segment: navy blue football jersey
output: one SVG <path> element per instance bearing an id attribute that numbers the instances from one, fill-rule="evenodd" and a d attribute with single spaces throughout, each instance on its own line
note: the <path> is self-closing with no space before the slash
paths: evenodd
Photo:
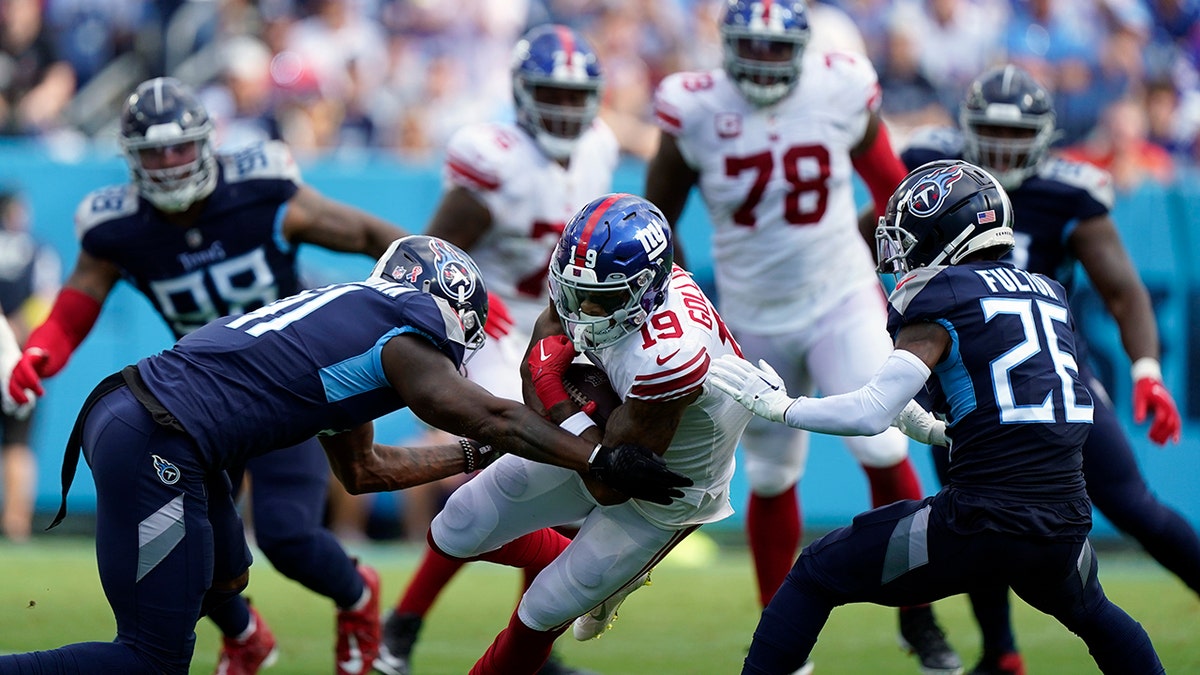
<path id="1" fill-rule="evenodd" d="M 242 314 L 299 291 L 295 248 L 282 237 L 282 225 L 286 204 L 300 188 L 300 174 L 285 145 L 267 141 L 218 157 L 219 180 L 194 226 L 185 229 L 169 222 L 139 194 L 135 184 L 105 187 L 86 195 L 76 211 L 76 230 L 84 252 L 119 266 L 123 277 L 147 297 L 178 338 L 221 316 Z"/>
<path id="2" fill-rule="evenodd" d="M 1091 426 L 1093 409 L 1091 396 L 1079 378 L 1072 319 L 1063 286 L 1047 277 L 1023 271 L 1006 262 L 988 261 L 918 269 L 902 279 L 889 299 L 889 330 L 894 337 L 905 324 L 936 322 L 948 331 L 952 339 L 950 355 L 934 368 L 931 379 L 933 410 L 945 415 L 952 440 L 948 486 L 1011 503 L 1061 502 L 1085 498 L 1081 450 Z"/>
<path id="3" fill-rule="evenodd" d="M 463 327 L 455 311 L 444 300 L 401 284 L 378 279 L 305 291 L 240 316 L 222 318 L 184 337 L 171 349 L 140 361 L 137 366 L 148 388 L 179 421 L 215 466 L 226 467 L 240 460 L 299 443 L 315 435 L 344 431 L 406 406 L 384 376 L 381 358 L 382 346 L 395 335 L 414 334 L 425 338 L 460 367 L 465 352 Z"/>
<path id="4" fill-rule="evenodd" d="M 1037 173 L 1026 180 L 1017 188 L 1008 192 L 1013 208 L 1015 245 L 1013 252 L 1006 258 L 1020 268 L 1055 278 L 1069 290 L 1073 287 L 1076 260 L 1068 245 L 1068 239 L 1080 222 L 1109 213 L 1114 201 L 1113 183 L 1108 173 L 1089 164 L 1049 156 L 1039 165 Z M 924 129 L 915 134 L 900 157 L 910 171 L 925 163 L 941 159 L 962 159 L 963 139 L 960 130 L 940 127 Z"/>

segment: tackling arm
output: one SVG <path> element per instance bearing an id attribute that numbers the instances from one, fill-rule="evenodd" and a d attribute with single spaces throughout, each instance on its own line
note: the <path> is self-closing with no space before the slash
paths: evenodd
<path id="1" fill-rule="evenodd" d="M 376 258 L 382 256 L 392 242 L 408 234 L 405 230 L 357 208 L 325 197 L 309 186 L 301 186 L 287 204 L 283 225 L 283 235 L 289 241 L 309 243 L 334 251 L 360 253 Z"/>
<path id="2" fill-rule="evenodd" d="M 373 423 L 367 423 L 355 429 L 336 435 L 319 437 L 334 474 L 350 494 L 357 494 L 397 490 L 431 482 L 466 471 L 471 465 L 465 454 L 466 450 L 460 443 L 413 447 L 402 447 L 382 445 L 373 442 Z"/>

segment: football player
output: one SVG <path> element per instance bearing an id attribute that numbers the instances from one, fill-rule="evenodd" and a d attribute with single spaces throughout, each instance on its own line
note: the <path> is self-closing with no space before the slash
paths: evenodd
<path id="1" fill-rule="evenodd" d="M 547 305 L 547 278 L 549 257 L 570 216 L 595 196 L 609 192 L 618 158 L 618 143 L 607 125 L 597 117 L 603 78 L 596 54 L 582 36 L 564 25 L 542 25 L 527 32 L 513 50 L 512 81 L 517 117 L 516 123 L 486 123 L 464 127 L 451 138 L 444 167 L 445 194 L 425 232 L 445 239 L 468 251 L 478 263 L 492 291 L 505 304 L 512 318 L 508 332 L 489 322 L 489 340 L 467 368 L 467 377 L 496 395 L 521 400 L 520 362 L 536 319 Z M 428 551 L 383 626 L 384 643 L 375 667 L 388 675 L 407 675 L 411 653 L 424 617 L 443 588 L 464 563 Z M 544 675 L 574 672 L 553 658 L 540 672 Z M 525 585 L 533 580 L 527 573 Z"/>
<path id="2" fill-rule="evenodd" d="M 792 391 L 838 394 L 861 386 L 886 358 L 891 346 L 886 333 L 884 301 L 868 247 L 857 221 L 852 189 L 854 171 L 864 180 L 876 205 L 884 204 L 905 173 L 879 117 L 880 96 L 876 73 L 865 57 L 838 52 L 820 53 L 805 49 L 811 33 L 804 2 L 729 1 L 722 19 L 724 68 L 708 72 L 674 74 L 663 80 L 656 94 L 655 113 L 662 132 L 659 150 L 649 166 L 645 194 L 676 225 L 692 187 L 698 187 L 714 227 L 715 280 L 722 312 L 750 359 L 764 358 L 777 366 Z M 761 604 L 766 606 L 790 568 L 802 538 L 798 491 L 808 452 L 808 434 L 754 419 L 742 441 L 751 493 L 746 518 Z M 878 436 L 845 439 L 846 445 L 866 473 L 875 507 L 923 496 L 904 435 L 891 428 Z M 924 673 L 958 673 L 962 662 L 945 640 L 929 606 L 900 609 L 900 637 L 918 657 Z"/>
<path id="3" fill-rule="evenodd" d="M 226 155 L 213 148 L 213 122 L 190 88 L 174 78 L 156 78 L 141 83 L 125 102 L 120 118 L 120 142 L 133 179 L 127 184 L 104 187 L 85 196 L 75 214 L 81 252 L 46 321 L 31 333 L 23 357 L 12 372 L 11 395 L 19 401 L 25 388 L 41 395 L 41 380 L 58 373 L 88 334 L 116 283 L 123 277 L 143 293 L 178 338 L 218 317 L 247 313 L 300 290 L 296 258 L 302 243 L 377 257 L 404 231 L 376 217 L 329 199 L 304 183 L 285 144 L 266 141 Z M 355 657 L 355 651 L 373 657 L 379 644 L 378 577 L 374 570 L 351 559 L 321 522 L 330 472 L 315 438 L 286 451 L 228 467 L 236 488 L 247 471 L 252 477 L 252 505 L 257 546 L 282 574 L 333 600 L 337 608 L 337 672 L 341 675 L 369 672 L 372 660 Z M 275 639 L 259 614 L 240 597 L 210 613 L 224 637 L 216 671 L 253 674 L 274 655 Z"/>
<path id="4" fill-rule="evenodd" d="M 580 641 L 600 636 L 612 622 L 618 605 L 629 593 L 647 582 L 650 569 L 695 528 L 732 514 L 728 496 L 735 446 L 750 415 L 704 385 L 710 360 L 720 355 L 740 353 L 718 314 L 688 273 L 674 264 L 671 233 L 660 211 L 647 201 L 629 194 L 608 194 L 584 206 L 567 225 L 554 250 L 549 268 L 552 303 L 537 320 L 523 371 L 527 402 L 569 431 L 603 444 L 637 442 L 665 459 L 666 465 L 695 481 L 680 499 L 667 506 L 627 500 L 585 477 L 510 455 L 501 458 L 457 490 L 431 525 L 430 544 L 438 553 L 458 559 L 492 561 L 538 572 L 506 626 L 471 670 L 473 674 L 526 675 L 537 672 L 548 656 L 555 639 L 574 623 L 573 636 Z M 605 372 L 623 402 L 609 416 L 603 433 L 567 394 L 561 377 L 579 351 Z M 571 540 L 550 528 L 581 521 L 578 533 Z"/>
<path id="5" fill-rule="evenodd" d="M 318 435 L 330 467 L 350 493 L 394 490 L 476 469 L 503 451 L 587 475 L 623 495 L 669 505 L 690 482 L 647 449 L 631 444 L 613 448 L 568 434 L 518 402 L 498 398 L 462 377 L 458 368 L 483 342 L 488 309 L 485 285 L 469 255 L 442 240 L 417 234 L 393 242 L 365 281 L 307 290 L 240 315 L 223 317 L 184 337 L 171 349 L 143 360 L 102 381 L 86 400 L 72 432 L 64 462 L 63 501 L 56 523 L 65 515 L 66 496 L 81 449 L 94 475 L 97 495 L 97 555 L 102 583 L 116 616 L 117 640 L 74 644 L 53 650 L 0 657 L 0 672 L 186 674 L 194 645 L 196 617 L 246 585 L 250 559 L 224 468 L 257 456 L 267 457 Z M 373 443 L 373 419 L 405 407 L 431 425 L 475 440 L 418 448 L 390 447 Z"/>
<path id="6" fill-rule="evenodd" d="M 766 419 L 818 432 L 851 435 L 878 434 L 930 383 L 934 410 L 947 416 L 943 433 L 952 437 L 948 483 L 939 494 L 923 500 L 907 500 L 871 511 L 807 546 L 760 618 L 742 673 L 788 673 L 806 659 L 833 608 L 850 602 L 870 602 L 892 606 L 927 602 L 1001 582 L 1009 585 L 1032 606 L 1052 616 L 1084 640 L 1102 673 L 1165 673 L 1143 627 L 1107 599 L 1097 577 L 1097 560 L 1087 537 L 1091 527 L 1091 507 L 1084 483 L 1082 446 L 1093 424 L 1094 400 L 1081 380 L 1066 289 L 1051 279 L 998 260 L 1014 247 L 1013 211 L 1003 187 L 983 169 L 956 159 L 928 163 L 910 173 L 893 194 L 877 230 L 879 270 L 904 275 L 891 295 L 888 326 L 896 348 L 865 386 L 836 396 L 790 398 L 781 379 L 764 360 L 759 368 L 743 360 L 724 357 L 712 366 L 712 383 Z"/>
<path id="7" fill-rule="evenodd" d="M 913 168 L 933 160 L 963 158 L 990 171 L 1008 191 L 1014 211 L 1014 248 L 1008 259 L 1017 267 L 1049 276 L 1071 289 L 1075 264 L 1079 261 L 1116 322 L 1132 366 L 1135 422 L 1151 417 L 1150 439 L 1160 445 L 1179 438 L 1182 422 L 1171 395 L 1162 383 L 1157 326 L 1149 295 L 1120 240 L 1109 213 L 1113 202 L 1112 178 L 1095 167 L 1050 156 L 1048 150 L 1056 134 L 1054 106 L 1050 94 L 1023 69 L 1008 64 L 983 73 L 971 84 L 960 111 L 960 129 L 932 128 L 919 132 L 900 156 Z M 1094 430 L 1082 448 L 1088 494 L 1094 505 L 1118 528 L 1134 537 L 1153 556 L 1200 595 L 1200 538 L 1184 517 L 1164 504 L 1148 489 L 1112 403 L 1089 367 L 1084 339 L 1077 333 L 1080 375 L 1095 397 Z M 1022 675 L 1024 671 L 1009 621 L 1007 590 L 1001 587 L 971 595 L 983 635 L 983 654 L 973 673 L 980 675 Z M 934 447 L 934 457 L 944 484 L 946 477 L 946 450 Z"/>

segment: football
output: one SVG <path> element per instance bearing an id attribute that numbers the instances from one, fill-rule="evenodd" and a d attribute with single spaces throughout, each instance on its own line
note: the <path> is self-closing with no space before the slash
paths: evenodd
<path id="1" fill-rule="evenodd" d="M 614 409 L 623 402 L 613 389 L 606 374 L 599 367 L 586 363 L 577 362 L 569 365 L 563 377 L 564 388 L 575 404 L 582 407 L 590 401 L 596 403 L 596 408 L 590 415 L 602 432 L 608 419 Z"/>

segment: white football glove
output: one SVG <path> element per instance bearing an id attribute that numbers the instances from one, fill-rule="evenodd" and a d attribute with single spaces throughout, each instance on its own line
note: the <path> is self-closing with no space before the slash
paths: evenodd
<path id="1" fill-rule="evenodd" d="M 18 404 L 11 396 L 9 392 L 9 381 L 13 369 L 20 359 L 22 352 L 6 319 L 0 313 L 0 407 L 4 414 L 23 419 L 29 416 L 33 409 L 36 398 L 28 389 L 25 394 L 30 398 L 26 404 Z"/>
<path id="2" fill-rule="evenodd" d="M 949 446 L 950 440 L 946 435 L 946 426 L 945 422 L 936 418 L 916 402 L 911 400 L 891 424 L 911 438 L 921 443 L 929 445 Z"/>
<path id="3" fill-rule="evenodd" d="M 758 367 L 735 355 L 725 355 L 710 363 L 708 381 L 721 391 L 727 394 L 756 415 L 777 422 L 785 423 L 785 413 L 795 400 L 787 395 L 783 380 L 766 361 L 760 359 Z"/>

